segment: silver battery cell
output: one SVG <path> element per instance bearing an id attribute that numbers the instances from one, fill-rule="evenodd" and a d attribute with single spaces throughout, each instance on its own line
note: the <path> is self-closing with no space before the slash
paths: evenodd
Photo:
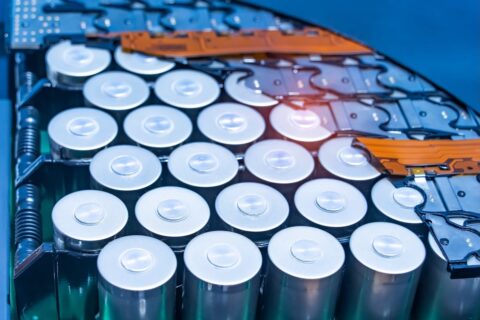
<path id="1" fill-rule="evenodd" d="M 259 91 L 253 90 L 247 87 L 242 79 L 247 74 L 243 72 L 234 72 L 225 79 L 224 86 L 225 90 L 230 97 L 238 102 L 255 107 L 260 107 L 267 108 L 276 105 L 278 101 L 264 94 Z"/>
<path id="2" fill-rule="evenodd" d="M 263 184 L 245 182 L 232 185 L 220 192 L 216 199 L 215 204 L 216 213 L 229 229 L 243 234 L 254 241 L 268 241 L 278 228 L 285 224 L 289 214 L 289 206 L 287 201 L 281 193 L 273 188 Z"/>
<path id="3" fill-rule="evenodd" d="M 101 251 L 98 257 L 97 264 L 99 275 L 99 289 L 100 319 L 136 319 L 140 320 L 159 319 L 175 319 L 175 295 L 177 262 L 173 251 L 160 240 L 144 236 L 127 236 L 112 241 Z"/>
<path id="4" fill-rule="evenodd" d="M 212 143 L 196 142 L 183 145 L 175 149 L 171 154 L 169 158 L 168 165 L 169 172 L 174 180 L 183 184 L 188 187 L 195 187 L 195 190 L 207 199 L 207 202 L 213 202 L 218 192 L 216 188 L 224 185 L 231 181 L 237 175 L 239 166 L 238 162 L 234 154 L 224 147 Z"/>
<path id="5" fill-rule="evenodd" d="M 271 125 L 276 132 L 285 137 L 303 144 L 306 143 L 312 144 L 316 143 L 317 149 L 319 142 L 324 140 L 334 133 L 326 126 L 327 119 L 321 117 L 321 115 L 309 109 L 295 109 L 283 104 L 280 104 L 273 108 L 269 117 Z"/>
<path id="6" fill-rule="evenodd" d="M 102 73 L 90 78 L 85 84 L 83 88 L 83 94 L 85 99 L 88 104 L 107 110 L 114 113 L 121 113 L 139 106 L 148 99 L 150 92 L 148 85 L 143 79 L 135 75 L 126 72 L 114 71 Z"/>
<path id="7" fill-rule="evenodd" d="M 159 99 L 168 104 L 177 107 L 187 109 L 194 109 L 201 108 L 214 102 L 220 96 L 220 87 L 216 80 L 207 74 L 198 71 L 190 70 L 174 70 L 160 76 L 155 83 L 154 88 L 155 93 Z"/>
<path id="8" fill-rule="evenodd" d="M 178 247 L 186 245 L 191 238 L 205 228 L 210 218 L 210 210 L 206 201 L 198 194 L 185 188 L 168 186 L 157 188 L 149 191 L 140 197 L 135 207 L 135 214 L 137 219 L 140 224 L 149 235 L 159 238 L 169 245 Z"/>
<path id="9" fill-rule="evenodd" d="M 360 149 L 352 147 L 353 137 L 339 137 L 327 141 L 319 148 L 318 156 L 320 164 L 329 172 L 335 176 L 348 180 L 361 181 L 370 180 L 380 176 L 380 172 L 372 165 L 370 164 L 368 155 L 366 154 Z"/>
<path id="10" fill-rule="evenodd" d="M 268 263 L 261 302 L 261 319 L 333 319 L 342 278 L 345 259 L 344 250 L 338 240 L 328 233 L 316 228 L 303 226 L 284 229 L 273 236 L 268 247 Z"/>
<path id="11" fill-rule="evenodd" d="M 132 141 L 157 153 L 168 153 L 169 149 L 182 143 L 189 138 L 192 132 L 193 128 L 191 121 L 183 112 L 171 107 L 156 105 L 152 105 L 139 108 L 130 112 L 125 119 L 123 124 L 124 132 Z"/>
<path id="12" fill-rule="evenodd" d="M 51 152 L 54 158 L 63 158 L 67 159 L 78 158 L 87 158 L 91 157 L 99 150 L 105 147 L 109 144 L 116 138 L 118 131 L 118 127 L 116 121 L 108 114 L 99 110 L 91 108 L 72 108 L 59 113 L 51 119 L 48 125 L 48 132 Z"/>
<path id="13" fill-rule="evenodd" d="M 202 134 L 212 141 L 232 148 L 236 151 L 243 151 L 248 145 L 252 143 L 263 135 L 266 126 L 263 118 L 258 112 L 251 108 L 235 103 L 219 103 L 208 107 L 199 114 L 197 121 L 197 126 Z"/>
<path id="14" fill-rule="evenodd" d="M 171 61 L 157 58 L 158 57 L 151 56 L 136 52 L 130 53 L 122 51 L 121 45 L 115 49 L 114 57 L 117 64 L 124 69 L 133 73 L 147 76 L 151 76 L 160 74 L 166 72 L 175 67 L 175 63 Z"/>
<path id="15" fill-rule="evenodd" d="M 347 261 L 346 276 L 343 284 L 338 306 L 336 319 L 409 319 L 415 294 L 426 253 L 422 241 L 411 231 L 401 226 L 392 223 L 380 222 L 365 224 L 354 231 L 350 239 L 350 248 L 351 254 Z"/>
<path id="16" fill-rule="evenodd" d="M 82 85 L 89 77 L 101 72 L 109 66 L 111 61 L 111 56 L 108 50 L 89 48 L 82 44 L 73 44 L 69 41 L 63 41 L 51 47 L 50 47 L 45 56 L 46 61 L 47 75 L 52 84 L 73 89 L 81 89 Z"/>
<path id="17" fill-rule="evenodd" d="M 417 319 L 480 319 L 480 309 L 478 305 L 480 298 L 480 278 L 451 279 L 450 274 L 447 270 L 447 262 L 440 248 L 431 234 L 428 234 L 428 240 L 429 248 L 425 265 L 417 294 L 416 296 L 413 316 Z M 480 265 L 480 260 L 473 256 L 466 262 L 470 265 Z"/>
<path id="18" fill-rule="evenodd" d="M 99 251 L 102 247 L 116 236 L 123 230 L 127 223 L 128 217 L 128 212 L 126 207 L 120 199 L 106 192 L 94 190 L 84 190 L 72 193 L 65 196 L 58 201 L 53 208 L 52 213 L 52 220 L 54 231 L 54 241 L 57 248 L 77 251 L 82 252 L 92 252 Z"/>
<path id="19" fill-rule="evenodd" d="M 367 212 L 368 207 L 366 199 L 360 191 L 348 183 L 339 180 L 331 179 L 315 179 L 305 183 L 298 188 L 295 194 L 294 201 L 297 213 L 294 219 L 295 224 L 307 224 L 318 227 L 327 231 L 337 237 L 341 237 L 348 236 L 364 218 Z"/>
<path id="20" fill-rule="evenodd" d="M 276 187 L 281 188 L 282 192 L 287 198 L 293 197 L 293 193 L 299 183 L 311 175 L 314 169 L 314 161 L 312 155 L 303 147 L 295 143 L 287 141 L 273 139 L 271 140 L 265 140 L 254 144 L 246 150 L 244 159 L 245 165 L 248 171 L 253 177 L 247 177 L 247 179 L 256 178 Z"/>
<path id="21" fill-rule="evenodd" d="M 262 263 L 262 257 L 260 252 L 253 242 L 241 235 L 226 231 L 214 231 L 205 233 L 196 237 L 187 245 L 184 255 L 185 269 L 183 291 L 182 314 L 184 320 L 195 319 L 255 319 L 256 310 L 260 279 L 259 274 Z"/>
<path id="22" fill-rule="evenodd" d="M 96 154 L 92 159 L 89 168 L 94 188 L 108 191 L 118 196 L 126 205 L 131 215 L 133 215 L 136 201 L 141 194 L 147 189 L 154 186 L 161 176 L 162 170 L 162 166 L 158 158 L 151 152 L 140 147 L 134 146 L 121 145 L 104 149 Z"/>
<path id="23" fill-rule="evenodd" d="M 415 211 L 415 207 L 424 203 L 424 198 L 421 192 L 414 188 L 406 186 L 396 187 L 389 178 L 383 178 L 374 185 L 371 191 L 371 198 L 375 207 L 383 217 L 378 217 L 376 218 L 392 222 L 397 223 L 408 228 L 418 234 L 426 235 L 426 227 Z"/>

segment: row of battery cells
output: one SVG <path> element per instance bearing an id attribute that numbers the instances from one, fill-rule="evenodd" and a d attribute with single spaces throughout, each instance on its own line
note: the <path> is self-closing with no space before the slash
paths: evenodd
<path id="1" fill-rule="evenodd" d="M 422 241 L 408 229 L 392 223 L 376 222 L 363 225 L 353 232 L 348 248 L 344 247 L 329 233 L 316 228 L 301 226 L 287 228 L 275 233 L 263 253 L 248 237 L 228 231 L 210 231 L 191 237 L 183 253 L 175 252 L 167 244 L 171 239 L 163 238 L 164 242 L 152 237 L 135 235 L 121 237 L 128 218 L 127 208 L 120 199 L 108 193 L 94 190 L 85 190 L 68 195 L 59 201 L 53 209 L 57 247 L 80 251 L 101 251 L 96 265 L 89 266 L 98 270 L 100 317 L 112 316 L 116 319 L 148 319 L 157 318 L 174 319 L 175 312 L 184 319 L 209 318 L 253 319 L 257 317 L 271 319 L 311 318 L 332 319 L 335 314 L 338 319 L 363 318 L 390 318 L 408 319 L 412 311 L 420 318 L 440 310 L 445 318 L 456 316 L 478 318 L 478 309 L 475 304 L 480 293 L 478 286 L 479 279 L 450 280 L 444 257 L 432 236 L 428 237 L 428 257 L 422 273 L 426 253 Z M 192 191 L 174 187 L 165 187 L 148 192 L 140 198 L 136 208 L 137 217 L 149 215 L 154 219 L 167 207 L 178 209 L 166 211 L 170 229 L 179 230 L 174 221 L 182 221 L 178 213 L 188 208 L 178 198 L 192 206 L 190 220 L 201 219 L 203 210 L 208 211 L 207 203 Z M 79 303 L 95 305 L 95 293 Z M 183 284 L 181 296 L 175 289 L 178 283 Z M 266 270 L 264 278 L 261 282 L 262 268 Z M 349 252 L 346 260 L 345 249 Z"/>

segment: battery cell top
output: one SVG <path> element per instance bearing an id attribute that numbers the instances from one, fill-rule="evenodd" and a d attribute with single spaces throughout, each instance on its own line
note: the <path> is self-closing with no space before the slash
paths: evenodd
<path id="1" fill-rule="evenodd" d="M 350 241 L 350 248 L 353 255 L 359 262 L 368 268 L 381 273 L 390 274 L 404 274 L 414 271 L 422 265 L 426 255 L 426 250 L 421 240 L 412 232 L 404 227 L 396 224 L 383 222 L 374 222 L 362 226 L 356 229 L 351 236 Z"/>
<path id="2" fill-rule="evenodd" d="M 157 79 L 154 86 L 155 93 L 159 99 L 168 104 L 176 107 L 188 109 L 194 109 L 203 107 L 212 103 L 220 96 L 220 87 L 216 80 L 207 74 L 198 71 L 190 70 L 175 70 L 164 74 Z"/>
<path id="3" fill-rule="evenodd" d="M 161 187 L 152 190 L 141 196 L 135 206 L 135 214 L 138 221 L 145 229 L 159 236 L 170 237 L 181 237 L 191 235 L 201 230 L 208 223 L 210 215 L 210 210 L 208 204 L 201 196 L 194 192 L 185 188 L 177 187 Z"/>
<path id="4" fill-rule="evenodd" d="M 259 183 L 250 183 L 246 182 L 236 184 L 225 188 L 217 197 L 215 204 L 216 212 L 223 221 L 229 225 L 241 231 L 254 232 L 259 232 L 268 231 L 276 228 L 283 224 L 287 218 L 289 213 L 289 206 L 287 201 L 281 193 L 273 188 Z"/>
<path id="5" fill-rule="evenodd" d="M 336 138 L 326 141 L 319 149 L 318 157 L 321 165 L 328 171 L 334 175 L 344 179 L 358 181 L 369 180 L 377 177 L 381 174 L 375 167 L 370 164 L 368 156 L 361 149 L 352 147 L 353 137 L 342 137 L 340 138 Z"/>
<path id="6" fill-rule="evenodd" d="M 270 122 L 272 126 L 276 131 L 284 136 L 293 140 L 307 142 L 312 142 L 321 141 L 329 137 L 333 132 L 323 125 L 326 120 L 322 118 L 321 115 L 315 112 L 315 108 L 295 109 L 283 104 L 280 104 L 274 108 L 270 114 Z"/>
<path id="7" fill-rule="evenodd" d="M 197 123 L 199 130 L 210 139 L 216 142 L 228 145 L 239 145 L 251 143 L 256 140 L 264 133 L 266 125 L 261 115 L 255 110 L 249 107 L 234 103 L 218 103 L 203 110 L 198 116 Z"/>
<path id="8" fill-rule="evenodd" d="M 91 108 L 72 108 L 59 113 L 48 123 L 48 133 L 53 145 L 51 149 L 57 149 L 56 145 L 60 149 L 64 148 L 77 151 L 89 151 L 98 149 L 104 147 L 113 141 L 116 136 L 118 131 L 118 127 L 114 119 L 108 114 L 102 111 Z"/>
<path id="9" fill-rule="evenodd" d="M 115 50 L 114 56 L 115 60 L 119 66 L 126 70 L 137 74 L 144 75 L 155 75 L 163 73 L 170 70 L 175 66 L 174 62 L 147 55 L 140 53 L 135 52 L 131 53 L 124 52 L 120 46 Z"/>
<path id="10" fill-rule="evenodd" d="M 241 103 L 255 107 L 270 107 L 276 105 L 278 101 L 264 94 L 259 90 L 255 90 L 248 88 L 245 84 L 245 80 L 241 79 L 247 74 L 243 72 L 234 72 L 227 77 L 224 83 L 225 90 L 231 98 Z"/>
<path id="11" fill-rule="evenodd" d="M 49 48 L 46 54 L 46 60 L 47 74 L 50 80 L 55 84 L 59 83 L 66 85 L 77 85 L 86 78 L 101 72 L 109 66 L 111 61 L 111 56 L 109 51 L 101 49 L 89 48 L 82 44 L 77 44 L 73 45 L 70 41 L 63 41 Z"/>
<path id="12" fill-rule="evenodd" d="M 173 252 L 166 244 L 159 240 L 150 237 L 134 235 L 119 238 L 111 242 L 103 248 L 98 257 L 97 265 L 100 276 L 108 283 L 115 287 L 130 291 L 142 291 L 151 290 L 159 287 L 166 283 L 175 275 L 177 264 L 176 258 Z"/>
<path id="13" fill-rule="evenodd" d="M 270 241 L 268 248 L 268 256 L 271 262 L 279 269 L 285 273 L 294 277 L 302 279 L 320 279 L 325 278 L 337 272 L 343 267 L 345 259 L 345 252 L 339 241 L 334 237 L 325 231 L 311 227 L 300 226 L 287 228 L 275 234 Z"/>
<path id="14" fill-rule="evenodd" d="M 257 177 L 265 181 L 273 183 L 284 184 L 295 183 L 305 179 L 313 172 L 314 166 L 314 160 L 310 153 L 303 147 L 295 143 L 287 141 L 273 139 L 259 142 L 249 147 L 245 154 L 245 165 L 250 172 Z"/>
<path id="15" fill-rule="evenodd" d="M 126 72 L 114 71 L 110 71 L 99 74 L 89 79 L 85 84 L 83 88 L 83 95 L 87 102 L 97 107 L 108 110 L 115 111 L 129 110 L 142 104 L 148 99 L 150 92 L 148 85 L 142 78 Z"/>
<path id="16" fill-rule="evenodd" d="M 294 199 L 295 205 L 300 214 L 310 221 L 318 225 L 337 228 L 349 226 L 359 222 L 367 214 L 367 201 L 360 191 L 351 185 L 342 181 L 331 179 L 315 179 L 307 182 L 297 189 Z"/>
<path id="17" fill-rule="evenodd" d="M 101 249 L 104 240 L 108 239 L 116 235 L 124 228 L 127 223 L 128 217 L 128 212 L 126 207 L 120 199 L 106 192 L 94 190 L 85 190 L 72 193 L 65 196 L 58 201 L 53 208 L 52 213 L 52 220 L 55 232 L 55 242 L 58 247 L 71 249 L 81 251 L 93 251 Z"/>
<path id="18" fill-rule="evenodd" d="M 374 204 L 378 209 L 378 210 L 391 219 L 404 223 L 413 224 L 420 224 L 422 221 L 415 211 L 415 207 L 425 202 L 422 193 L 416 189 L 404 186 L 396 188 L 393 184 L 387 177 L 378 181 L 372 188 L 371 197 Z"/>
<path id="19" fill-rule="evenodd" d="M 183 145 L 177 148 L 171 153 L 168 163 L 168 168 L 170 172 L 175 178 L 188 185 L 199 187 L 214 187 L 222 185 L 230 181 L 236 176 L 239 166 L 238 162 L 234 154 L 224 147 L 211 143 L 196 142 Z"/>
<path id="20" fill-rule="evenodd" d="M 152 105 L 135 109 L 127 115 L 124 121 L 123 126 L 125 132 L 128 137 L 140 145 L 152 148 L 166 148 L 175 146 L 185 141 L 191 135 L 193 128 L 192 124 L 189 118 L 181 111 L 171 107 L 156 105 Z"/>
<path id="21" fill-rule="evenodd" d="M 212 231 L 200 235 L 191 240 L 185 249 L 184 256 L 185 267 L 197 278 L 210 284 L 225 286 L 231 286 L 241 284 L 249 281 L 259 273 L 262 263 L 262 255 L 256 245 L 250 240 L 242 235 L 226 231 Z"/>
<path id="22" fill-rule="evenodd" d="M 101 151 L 95 155 L 90 164 L 90 173 L 93 179 L 102 186 L 113 190 L 124 191 L 128 191 L 139 190 L 148 187 L 158 180 L 162 172 L 162 167 L 158 158 L 151 152 L 140 147 L 123 145 L 108 148 Z"/>

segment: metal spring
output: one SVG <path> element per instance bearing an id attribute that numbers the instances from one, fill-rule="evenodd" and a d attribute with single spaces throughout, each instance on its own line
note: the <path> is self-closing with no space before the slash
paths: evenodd
<path id="1" fill-rule="evenodd" d="M 17 172 L 22 173 L 25 168 L 29 165 L 39 156 L 40 150 L 39 114 L 38 110 L 31 106 L 19 108 L 17 124 L 16 148 L 17 168 Z"/>
<path id="2" fill-rule="evenodd" d="M 42 242 L 42 230 L 41 217 L 39 207 L 39 201 L 40 197 L 38 187 L 32 184 L 26 184 L 17 188 L 16 193 L 15 235 L 15 243 L 16 247 L 15 264 L 17 265 L 30 255 Z"/>

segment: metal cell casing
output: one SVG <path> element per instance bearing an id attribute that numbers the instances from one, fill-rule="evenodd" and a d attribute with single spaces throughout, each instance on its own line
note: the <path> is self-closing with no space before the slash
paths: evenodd
<path id="1" fill-rule="evenodd" d="M 289 204 L 283 195 L 278 191 L 273 188 L 263 184 L 245 182 L 232 185 L 220 192 L 216 199 L 215 204 L 216 213 L 229 229 L 243 234 L 254 241 L 260 240 L 267 241 L 275 231 L 283 225 L 287 219 L 289 214 Z"/>
<path id="2" fill-rule="evenodd" d="M 110 51 L 94 48 L 88 48 L 82 44 L 73 44 L 69 41 L 63 41 L 50 48 L 47 52 L 45 57 L 47 70 L 47 76 L 52 83 L 59 86 L 74 89 L 80 89 L 85 81 L 91 76 L 103 71 L 110 65 L 111 59 Z"/>
<path id="3" fill-rule="evenodd" d="M 377 222 L 364 225 L 355 230 L 350 239 L 350 248 L 351 254 L 347 260 L 346 274 L 337 307 L 336 319 L 409 319 L 418 283 L 421 273 L 421 268 L 425 258 L 425 248 L 422 242 L 414 233 L 403 227 L 395 224 L 382 222 Z"/>
<path id="4" fill-rule="evenodd" d="M 187 245 L 184 255 L 185 268 L 184 279 L 182 309 L 183 319 L 255 319 L 256 310 L 260 279 L 259 275 L 262 262 L 262 257 L 260 252 L 253 242 L 241 235 L 225 231 L 215 231 L 205 233 L 196 237 Z"/>
<path id="5" fill-rule="evenodd" d="M 91 161 L 89 168 L 92 184 L 95 189 L 105 190 L 114 194 L 124 201 L 131 215 L 133 215 L 135 203 L 140 195 L 155 184 L 159 179 L 162 173 L 162 166 L 158 158 L 151 152 L 138 146 L 120 145 L 107 148 L 97 153 Z"/>
<path id="6" fill-rule="evenodd" d="M 406 227 L 419 235 L 426 235 L 426 227 L 421 219 L 415 211 L 415 207 L 416 207 L 424 203 L 424 198 L 421 192 L 413 187 L 405 186 L 395 186 L 390 178 L 384 178 L 375 183 L 375 184 L 371 190 L 371 198 L 374 208 L 375 213 L 379 212 L 377 219 L 384 221 L 396 223 Z"/>
<path id="7" fill-rule="evenodd" d="M 428 234 L 428 240 L 429 248 L 425 265 L 420 282 L 418 291 L 416 296 L 413 316 L 417 319 L 480 319 L 480 309 L 478 305 L 480 298 L 480 278 L 451 279 L 450 274 L 447 270 L 447 263 L 440 248 L 431 234 Z M 467 262 L 471 265 L 479 265 L 480 261 L 476 258 L 472 256 Z"/>
<path id="8" fill-rule="evenodd" d="M 174 67 L 175 63 L 171 61 L 157 58 L 158 57 L 151 56 L 136 52 L 131 53 L 122 51 L 121 45 L 115 49 L 114 56 L 115 62 L 121 67 L 127 71 L 142 75 L 149 76 L 157 75 L 168 71 Z"/>
<path id="9" fill-rule="evenodd" d="M 302 224 L 306 223 L 326 230 L 337 237 L 345 236 L 352 232 L 355 226 L 360 223 L 365 216 L 367 212 L 368 207 L 366 199 L 358 189 L 347 183 L 336 179 L 315 179 L 305 183 L 298 188 L 295 194 L 294 201 L 297 214 L 293 220 L 298 224 Z"/>
<path id="10" fill-rule="evenodd" d="M 306 143 L 317 143 L 331 136 L 333 133 L 326 125 L 326 121 L 317 111 L 318 107 L 313 107 L 302 109 L 295 109 L 284 104 L 280 104 L 272 109 L 269 119 L 272 126 L 276 132 L 287 138 L 303 144 Z"/>
<path id="11" fill-rule="evenodd" d="M 368 156 L 360 149 L 352 147 L 353 137 L 341 137 L 326 141 L 320 148 L 318 154 L 318 158 L 321 165 L 330 173 L 337 177 L 348 180 L 357 181 L 362 181 L 374 179 L 380 175 L 380 173 L 374 166 L 370 164 Z"/>
<path id="12" fill-rule="evenodd" d="M 314 162 L 310 153 L 301 146 L 295 143 L 287 141 L 273 139 L 259 142 L 253 145 L 246 151 L 244 160 L 246 167 L 251 174 L 264 181 L 275 184 L 292 184 L 297 183 L 307 178 L 314 171 Z"/>
<path id="13" fill-rule="evenodd" d="M 113 113 L 118 116 L 144 103 L 148 98 L 150 94 L 150 90 L 147 83 L 141 78 L 135 75 L 126 72 L 118 71 L 104 72 L 90 78 L 85 84 L 83 88 L 83 94 L 86 101 L 89 104 Z"/>
<path id="14" fill-rule="evenodd" d="M 196 109 L 201 108 L 214 102 L 220 96 L 220 88 L 216 80 L 207 74 L 198 71 L 190 70 L 175 70 L 166 73 L 160 76 L 155 83 L 154 88 L 155 93 L 159 99 L 168 104 L 179 108 L 188 109 Z"/>
<path id="15" fill-rule="evenodd" d="M 345 254 L 341 245 L 333 236 L 326 232 L 312 227 L 292 227 L 282 230 L 273 236 L 268 247 L 268 255 L 269 259 L 261 303 L 261 319 L 333 319 L 342 277 Z"/>
<path id="16" fill-rule="evenodd" d="M 169 186 L 157 188 L 149 191 L 140 197 L 135 206 L 135 214 L 138 221 L 145 231 L 153 236 L 161 239 L 171 246 L 184 246 L 196 234 L 206 227 L 210 217 L 210 210 L 207 202 L 201 196 L 194 192 L 185 188 Z"/>
<path id="17" fill-rule="evenodd" d="M 243 79 L 247 74 L 243 72 L 234 72 L 226 78 L 224 84 L 225 90 L 231 98 L 241 103 L 255 107 L 260 108 L 268 108 L 277 104 L 278 101 L 258 91 L 253 90 L 249 88 L 245 85 L 245 80 Z"/>
<path id="18" fill-rule="evenodd" d="M 97 262 L 99 277 L 99 293 L 100 319 L 136 319 L 140 320 L 159 319 L 175 319 L 175 301 L 176 271 L 177 263 L 176 258 L 172 250 L 160 240 L 144 236 L 127 236 L 112 241 L 100 252 Z"/>
<path id="19" fill-rule="evenodd" d="M 237 103 L 219 103 L 210 106 L 202 111 L 199 115 L 197 121 L 197 125 L 202 134 L 212 141 L 221 144 L 231 147 L 247 146 L 261 137 L 264 132 L 266 127 L 265 122 L 261 115 L 255 110 Z"/>
<path id="20" fill-rule="evenodd" d="M 95 252 L 99 250 L 122 231 L 126 225 L 128 220 L 128 212 L 126 207 L 120 199 L 106 192 L 94 190 L 84 190 L 69 194 L 60 199 L 55 205 L 52 211 L 52 219 L 54 230 L 54 240 L 57 248 L 62 249 L 67 249 L 82 252 Z"/>
<path id="21" fill-rule="evenodd" d="M 50 140 L 50 144 L 51 152 L 54 158 L 63 158 L 67 159 L 78 158 L 88 158 L 93 156 L 97 151 L 111 143 L 116 138 L 118 131 L 118 127 L 114 119 L 108 114 L 102 111 L 92 108 L 72 108 L 59 113 L 55 117 L 51 119 L 48 125 L 48 133 Z"/>
<path id="22" fill-rule="evenodd" d="M 171 107 L 158 105 L 149 105 L 131 111 L 126 117 L 123 123 L 123 128 L 126 135 L 135 143 L 158 153 L 174 147 L 184 142 L 191 135 L 193 128 L 191 121 L 182 111 Z"/>

